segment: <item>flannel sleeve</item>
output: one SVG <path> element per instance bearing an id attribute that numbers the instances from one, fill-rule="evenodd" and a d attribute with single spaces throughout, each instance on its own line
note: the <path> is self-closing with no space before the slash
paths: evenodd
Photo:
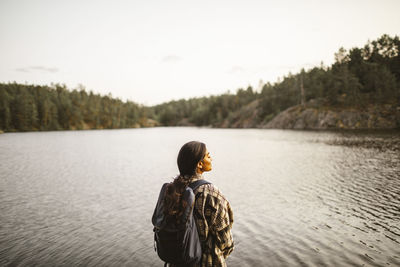
<path id="1" fill-rule="evenodd" d="M 230 205 L 228 201 L 223 197 L 219 197 L 218 202 L 214 207 L 216 208 L 214 213 L 212 217 L 212 224 L 211 228 L 215 235 L 215 244 L 223 254 L 224 258 L 228 257 L 232 252 L 234 247 L 234 243 L 231 229 L 233 224 L 233 213 Z"/>

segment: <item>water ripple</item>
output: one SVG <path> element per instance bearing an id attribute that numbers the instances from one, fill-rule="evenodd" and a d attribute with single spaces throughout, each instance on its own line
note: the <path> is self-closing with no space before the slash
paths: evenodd
<path id="1" fill-rule="evenodd" d="M 171 179 L 177 171 L 175 164 L 176 151 L 188 139 L 204 140 L 214 157 L 214 171 L 204 175 L 219 187 L 231 202 L 235 214 L 234 233 L 236 249 L 228 259 L 229 266 L 373 266 L 400 265 L 400 179 L 399 133 L 350 133 L 261 130 L 224 130 L 189 128 L 164 128 L 110 131 L 95 131 L 4 134 L 0 136 L 0 266 L 161 266 L 162 262 L 157 257 L 153 249 L 153 236 L 150 219 L 161 184 Z"/>

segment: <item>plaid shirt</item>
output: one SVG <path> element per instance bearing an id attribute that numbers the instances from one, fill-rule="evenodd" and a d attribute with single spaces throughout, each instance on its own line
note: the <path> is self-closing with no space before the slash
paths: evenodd
<path id="1" fill-rule="evenodd" d="M 216 186 L 212 184 L 207 184 L 199 187 L 195 192 L 196 198 L 194 206 L 194 215 L 202 247 L 202 258 L 200 266 L 203 267 L 212 267 L 227 266 L 225 260 L 233 250 L 234 244 L 231 230 L 233 222 L 233 213 L 228 200 L 224 197 Z M 190 183 L 203 178 L 201 175 L 197 175 L 190 178 Z"/>

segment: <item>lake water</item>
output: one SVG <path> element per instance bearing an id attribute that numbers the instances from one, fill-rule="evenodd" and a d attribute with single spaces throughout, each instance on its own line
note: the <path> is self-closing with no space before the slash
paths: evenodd
<path id="1" fill-rule="evenodd" d="M 181 146 L 187 141 L 198 140 L 205 142 L 213 159 L 213 170 L 203 176 L 218 186 L 231 203 L 235 220 L 233 230 L 236 247 L 227 262 L 232 266 L 400 266 L 400 134 L 395 132 L 371 133 L 225 129 L 183 128 L 150 128 L 146 129 L 8 133 L 0 135 L 0 266 L 163 266 L 153 249 L 153 236 L 151 218 L 161 185 L 177 174 L 176 157 Z"/>

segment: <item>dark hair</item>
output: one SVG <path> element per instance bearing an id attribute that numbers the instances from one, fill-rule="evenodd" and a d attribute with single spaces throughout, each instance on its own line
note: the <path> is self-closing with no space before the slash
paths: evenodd
<path id="1" fill-rule="evenodd" d="M 195 141 L 191 141 L 183 145 L 180 150 L 177 159 L 178 168 L 180 172 L 180 175 L 174 179 L 174 181 L 167 186 L 166 193 L 164 200 L 164 214 L 168 216 L 172 216 L 179 220 L 187 204 L 182 199 L 182 195 L 189 183 L 189 178 L 196 174 L 197 164 L 205 157 L 206 151 L 206 145 L 203 143 Z"/>
<path id="2" fill-rule="evenodd" d="M 190 175 L 194 175 L 196 171 L 197 164 L 205 157 L 206 151 L 206 145 L 203 143 L 195 141 L 191 141 L 183 145 L 179 152 L 177 159 L 177 162 L 180 173 L 181 176 Z"/>

